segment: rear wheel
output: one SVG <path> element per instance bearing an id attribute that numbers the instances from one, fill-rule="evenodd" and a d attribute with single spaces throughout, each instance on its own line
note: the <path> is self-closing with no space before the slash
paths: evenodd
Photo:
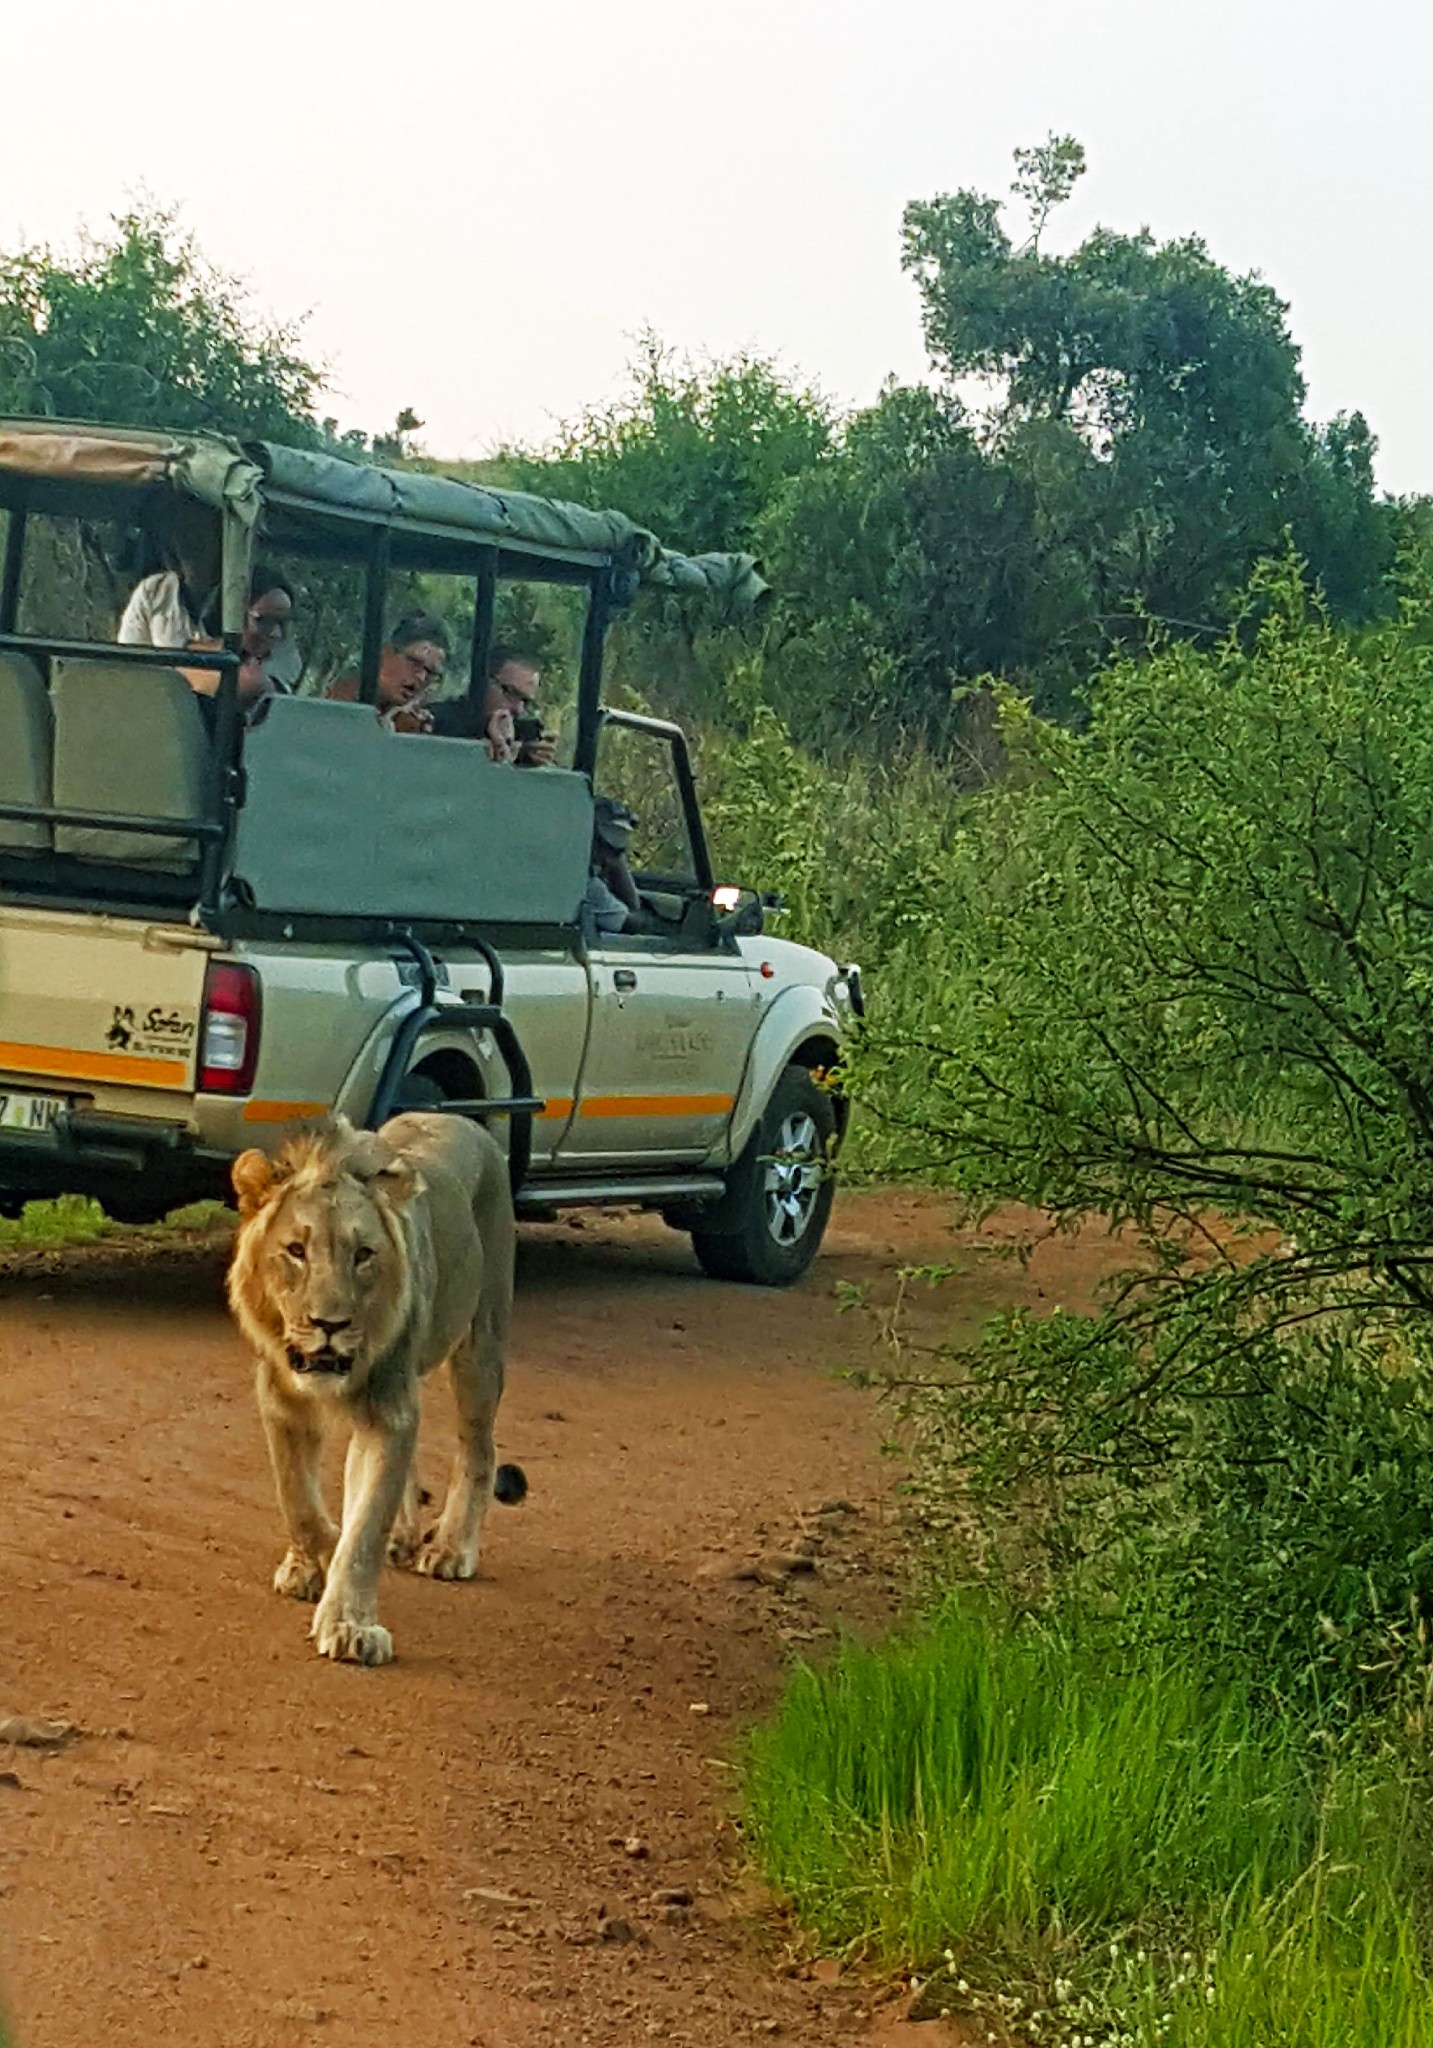
<path id="1" fill-rule="evenodd" d="M 448 1097 L 439 1081 L 430 1074 L 419 1071 L 411 1071 L 404 1076 L 392 1111 L 394 1115 L 417 1111 L 441 1111 Z"/>
<path id="2" fill-rule="evenodd" d="M 111 1220 L 124 1225 L 145 1226 L 161 1222 L 176 1208 L 182 1206 L 180 1199 L 172 1192 L 159 1196 L 149 1195 L 140 1190 L 106 1194 L 101 1199 L 101 1205 Z"/>
<path id="3" fill-rule="evenodd" d="M 749 1143 L 729 1175 L 723 1199 L 690 1235 L 702 1268 L 712 1277 L 770 1286 L 790 1285 L 806 1271 L 819 1249 L 835 1192 L 829 1156 L 838 1123 L 830 1094 L 818 1086 L 806 1068 L 786 1068 Z"/>

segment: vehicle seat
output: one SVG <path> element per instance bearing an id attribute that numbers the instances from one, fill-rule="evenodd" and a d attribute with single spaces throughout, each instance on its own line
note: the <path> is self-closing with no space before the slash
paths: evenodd
<path id="1" fill-rule="evenodd" d="M 198 700 L 183 677 L 173 668 L 57 658 L 53 665 L 52 696 L 55 722 L 54 801 L 57 807 L 112 812 L 159 819 L 194 819 L 204 815 L 208 750 L 206 727 Z M 55 828 L 56 851 L 84 858 L 170 872 L 184 871 L 197 859 L 197 842 L 99 828 L 64 826 Z"/>
<path id="2" fill-rule="evenodd" d="M 25 655 L 0 651 L 0 803 L 52 804 L 53 723 L 49 696 L 38 667 Z M 0 819 L 0 850 L 33 852 L 49 850 L 52 845 L 50 824 Z"/>
<path id="3" fill-rule="evenodd" d="M 687 899 L 677 893 L 639 889 L 639 898 L 645 908 L 664 925 L 681 926 L 687 909 Z"/>

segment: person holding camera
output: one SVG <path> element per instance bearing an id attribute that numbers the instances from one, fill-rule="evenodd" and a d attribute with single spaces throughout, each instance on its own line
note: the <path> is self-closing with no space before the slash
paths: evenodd
<path id="1" fill-rule="evenodd" d="M 545 730 L 535 705 L 541 676 L 539 666 L 519 648 L 496 644 L 488 654 L 486 692 L 475 718 L 467 698 L 433 705 L 433 729 L 442 736 L 483 738 L 493 761 L 516 766 L 552 766 L 556 756 L 556 736 Z"/>
<path id="2" fill-rule="evenodd" d="M 450 648 L 447 626 L 435 614 L 416 610 L 396 622 L 382 648 L 377 681 L 377 711 L 380 723 L 397 733 L 426 734 L 436 729 L 433 713 L 424 700 L 428 692 L 441 683 Z M 322 694 L 332 701 L 357 702 L 362 692 L 358 673 L 352 670 L 336 679 Z"/>

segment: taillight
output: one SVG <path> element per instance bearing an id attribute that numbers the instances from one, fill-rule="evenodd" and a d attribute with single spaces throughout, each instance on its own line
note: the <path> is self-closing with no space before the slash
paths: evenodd
<path id="1" fill-rule="evenodd" d="M 259 1052 L 261 1009 L 260 983 L 256 972 L 250 967 L 224 962 L 211 962 L 207 967 L 201 1024 L 198 1089 L 202 1092 L 232 1095 L 247 1095 L 252 1088 Z"/>

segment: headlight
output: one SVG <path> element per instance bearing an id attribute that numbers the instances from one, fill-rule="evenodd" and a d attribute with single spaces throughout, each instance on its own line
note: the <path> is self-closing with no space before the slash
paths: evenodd
<path id="1" fill-rule="evenodd" d="M 834 1005 L 839 1009 L 848 1010 L 859 1020 L 865 1017 L 865 1002 L 860 968 L 853 963 L 842 968 L 828 983 L 828 993 Z"/>

